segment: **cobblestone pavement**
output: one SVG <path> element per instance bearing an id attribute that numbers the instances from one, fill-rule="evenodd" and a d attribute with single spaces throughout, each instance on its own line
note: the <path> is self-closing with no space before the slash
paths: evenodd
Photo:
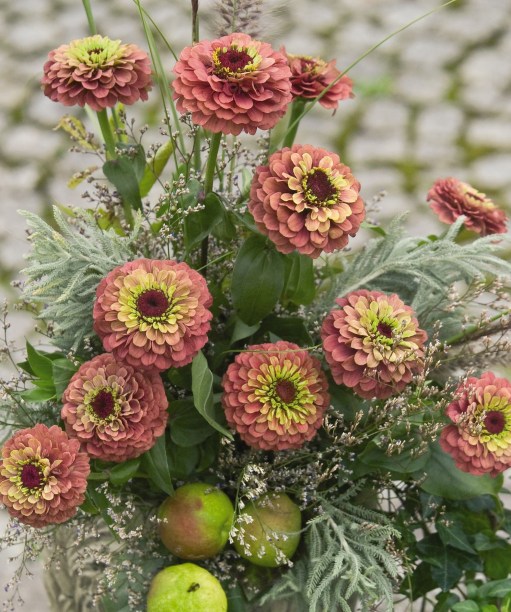
<path id="1" fill-rule="evenodd" d="M 425 202 L 425 195 L 434 178 L 453 175 L 492 195 L 499 205 L 511 207 L 511 2 L 504 0 L 460 0 L 454 5 L 428 17 L 386 43 L 349 72 L 355 82 L 356 99 L 343 103 L 333 118 L 324 108 L 309 114 L 297 139 L 338 151 L 360 181 L 366 200 L 383 189 L 388 193 L 381 206 L 384 218 L 408 209 L 410 226 L 421 233 L 440 228 Z M 63 134 L 51 130 L 66 110 L 43 97 L 38 86 L 42 65 L 50 48 L 88 34 L 80 0 L 56 0 L 15 2 L 0 0 L 0 80 L 3 89 L 0 98 L 0 278 L 4 280 L 20 268 L 21 254 L 26 250 L 23 223 L 15 211 L 20 208 L 43 212 L 50 203 L 80 204 L 80 194 L 65 187 L 69 176 L 88 162 L 67 153 L 68 143 Z M 265 31 L 276 47 L 284 44 L 289 52 L 335 58 L 340 69 L 350 65 L 360 55 L 400 26 L 437 6 L 436 0 L 293 0 L 274 9 L 266 21 Z M 93 2 L 93 11 L 104 35 L 144 44 L 134 2 Z M 189 42 L 187 1 L 146 0 L 144 5 L 177 50 Z M 36 582 L 24 587 L 27 609 L 45 612 Z M 203 31 L 213 32 L 213 0 L 201 2 Z M 157 110 L 157 95 L 153 95 L 147 108 Z M 17 329 L 21 336 L 24 324 Z"/>

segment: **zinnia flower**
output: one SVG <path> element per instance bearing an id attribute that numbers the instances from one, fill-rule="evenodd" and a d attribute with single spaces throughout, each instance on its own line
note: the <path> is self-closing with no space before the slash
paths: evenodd
<path id="1" fill-rule="evenodd" d="M 383 399 L 402 391 L 411 380 L 413 374 L 423 371 L 423 346 L 427 338 L 426 332 L 420 329 L 412 309 L 404 304 L 396 294 L 386 295 L 378 291 L 359 290 L 335 301 L 340 308 L 331 311 L 323 322 L 321 333 L 325 355 L 335 382 L 352 388 L 360 396 L 367 399 L 375 398 Z"/>
<path id="2" fill-rule="evenodd" d="M 167 421 L 167 411 L 168 403 L 160 374 L 155 371 L 136 370 L 131 366 L 116 361 L 112 354 L 107 353 L 95 357 L 81 366 L 71 379 L 69 384 L 63 395 L 62 415 L 69 436 L 77 438 L 90 456 L 108 461 L 120 462 L 137 457 L 152 447 L 156 439 L 163 434 Z"/>
<path id="3" fill-rule="evenodd" d="M 295 250 L 316 259 L 322 252 L 331 252 L 345 247 L 350 237 L 356 234 L 365 215 L 364 204 L 359 195 L 360 185 L 352 175 L 350 168 L 341 163 L 337 154 L 309 145 L 296 145 L 275 152 L 269 159 L 268 165 L 258 167 L 253 178 L 248 205 L 259 230 L 270 238 L 280 252 L 289 253 Z"/>
<path id="4" fill-rule="evenodd" d="M 486 372 L 480 378 L 470 377 L 456 391 L 455 398 L 447 407 L 446 414 L 454 424 L 446 427 L 441 433 L 440 442 L 442 449 L 453 457 L 458 468 L 463 471 L 476 475 L 489 474 L 495 476 L 511 466 L 511 382 L 503 378 L 497 378 L 492 372 Z"/>
<path id="5" fill-rule="evenodd" d="M 88 455 L 80 450 L 79 440 L 69 439 L 66 433 L 55 425 L 49 428 L 41 423 L 31 428 L 18 431 L 5 444 L 2 450 L 2 462 L 0 466 L 0 496 L 10 515 L 22 522 L 33 527 L 41 527 L 64 522 L 76 514 L 77 508 L 84 502 L 90 468 Z"/>
<path id="6" fill-rule="evenodd" d="M 168 260 L 139 259 L 115 268 L 102 280 L 97 289 L 93 313 L 95 331 L 102 339 L 105 350 L 113 353 L 117 360 L 146 369 L 164 370 L 170 367 L 181 367 L 191 362 L 193 358 L 206 343 L 212 315 L 208 308 L 212 303 L 212 297 L 202 276 L 186 264 Z"/>
<path id="7" fill-rule="evenodd" d="M 242 440 L 250 446 L 265 450 L 297 449 L 313 438 L 323 421 L 323 414 L 329 403 L 328 385 L 319 361 L 293 343 L 280 341 L 275 343 L 269 343 L 249 346 L 246 351 L 238 354 L 233 363 L 229 365 L 222 381 L 224 392 L 222 400 L 228 424 L 239 433 Z"/>
<path id="8" fill-rule="evenodd" d="M 236 33 L 211 41 L 203 41 L 193 46 L 184 48 L 174 69 L 176 76 L 173 85 L 177 109 L 182 113 L 190 112 L 194 123 L 212 132 L 238 135 L 243 131 L 253 135 L 258 128 L 265 130 L 272 128 L 284 114 L 292 99 L 290 78 L 291 73 L 285 56 L 266 43 L 257 41 L 245 34 Z"/>
<path id="9" fill-rule="evenodd" d="M 339 78 L 341 73 L 335 66 L 335 60 L 327 62 L 319 58 L 287 54 L 288 63 L 292 74 L 291 78 L 292 92 L 294 97 L 309 99 L 314 99 L 335 81 L 328 91 L 319 99 L 319 103 L 326 108 L 336 109 L 340 100 L 354 97 L 352 90 L 352 80 L 345 75 Z"/>
<path id="10" fill-rule="evenodd" d="M 485 194 L 478 191 L 470 185 L 450 176 L 449 178 L 437 180 L 427 194 L 427 200 L 431 202 L 430 206 L 442 222 L 451 224 L 463 214 L 466 218 L 464 222 L 466 228 L 484 236 L 492 234 L 505 233 L 507 230 L 506 226 L 507 218 L 505 212 L 497 207 Z"/>
<path id="11" fill-rule="evenodd" d="M 44 75 L 42 81 L 44 94 L 52 100 L 67 106 L 77 105 L 82 107 L 86 104 L 96 111 L 115 106 L 118 101 L 129 106 L 140 99 L 147 100 L 151 82 L 151 71 L 150 60 L 145 52 L 133 44 L 122 44 L 120 40 L 113 41 L 106 37 L 95 35 L 65 44 L 50 52 L 48 61 L 44 65 Z"/>

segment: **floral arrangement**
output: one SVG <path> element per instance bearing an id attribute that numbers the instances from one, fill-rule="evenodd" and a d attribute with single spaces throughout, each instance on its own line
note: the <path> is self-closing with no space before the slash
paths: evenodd
<path id="1" fill-rule="evenodd" d="M 92 131 L 76 116 L 65 115 L 60 124 L 78 149 L 98 160 L 72 178 L 72 184 L 89 184 L 87 209 L 55 207 L 51 224 L 25 211 L 31 247 L 21 285 L 23 305 L 37 318 L 44 340 L 39 347 L 27 342 L 25 361 L 14 362 L 18 376 L 2 383 L 1 414 L 6 431 L 0 466 L 0 499 L 11 516 L 3 546 L 24 542 L 18 578 L 27 560 L 45 550 L 55 609 L 240 611 L 262 609 L 303 611 L 391 609 L 395 601 L 455 611 L 511 609 L 511 511 L 502 505 L 503 474 L 511 465 L 511 382 L 504 377 L 509 351 L 511 266 L 506 259 L 506 214 L 489 197 L 454 177 L 438 179 L 425 196 L 446 228 L 442 235 L 408 236 L 401 216 L 384 228 L 378 221 L 377 201 L 365 202 L 356 175 L 339 154 L 299 140 L 299 122 L 316 103 L 333 112 L 352 96 L 352 80 L 332 60 L 294 55 L 263 42 L 257 29 L 259 5 L 222 0 L 217 39 L 200 39 L 197 0 L 192 0 L 193 39 L 168 68 L 159 54 L 159 37 L 175 52 L 137 0 L 148 50 L 97 34 L 90 2 L 83 1 L 92 35 L 51 50 L 43 69 L 43 95 L 67 107 L 86 107 Z M 161 141 L 146 144 L 127 108 L 160 93 L 162 110 Z M 81 593 L 79 602 L 62 592 L 65 580 Z M 8 585 L 11 606 L 16 598 L 15 581 Z"/>

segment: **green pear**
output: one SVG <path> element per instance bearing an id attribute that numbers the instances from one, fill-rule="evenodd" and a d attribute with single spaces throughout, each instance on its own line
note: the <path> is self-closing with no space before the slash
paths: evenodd
<path id="1" fill-rule="evenodd" d="M 156 574 L 152 581 L 147 599 L 147 612 L 227 612 L 227 597 L 219 581 L 208 571 L 192 563 L 168 566 Z"/>
<path id="2" fill-rule="evenodd" d="M 162 541 L 171 553 L 180 558 L 187 560 L 197 560 L 209 558 L 218 554 L 226 545 L 234 517 L 234 509 L 232 503 L 227 495 L 210 484 L 198 482 L 187 484 L 179 488 L 163 502 L 158 512 L 159 524 L 159 533 Z"/>
<path id="3" fill-rule="evenodd" d="M 276 567 L 285 563 L 286 558 L 290 559 L 296 551 L 301 537 L 301 513 L 299 507 L 284 493 L 269 493 L 246 505 L 240 513 L 240 517 L 237 524 L 242 533 L 235 534 L 234 543 L 235 548 L 242 557 L 254 564 L 265 567 Z"/>

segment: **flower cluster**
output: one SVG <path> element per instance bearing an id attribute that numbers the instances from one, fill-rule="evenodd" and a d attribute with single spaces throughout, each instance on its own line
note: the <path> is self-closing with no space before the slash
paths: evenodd
<path id="1" fill-rule="evenodd" d="M 446 414 L 452 423 L 443 429 L 440 439 L 440 446 L 453 457 L 459 469 L 475 475 L 490 474 L 494 476 L 511 467 L 511 383 L 506 379 L 496 377 L 492 372 L 484 372 L 480 378 L 469 377 L 458 389 L 453 400 L 446 409 Z"/>

